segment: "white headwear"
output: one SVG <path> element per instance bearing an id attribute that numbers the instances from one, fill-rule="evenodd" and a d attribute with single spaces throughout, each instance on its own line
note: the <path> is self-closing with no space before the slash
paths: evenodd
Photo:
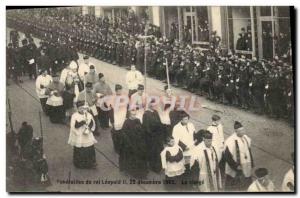
<path id="1" fill-rule="evenodd" d="M 72 61 L 69 66 L 70 69 L 77 69 L 77 65 L 76 62 Z"/>

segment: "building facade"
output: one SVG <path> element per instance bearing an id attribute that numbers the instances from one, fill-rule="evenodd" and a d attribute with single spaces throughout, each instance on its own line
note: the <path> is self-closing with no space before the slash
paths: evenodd
<path id="1" fill-rule="evenodd" d="M 106 16 L 112 19 L 117 16 L 126 15 L 129 9 L 135 12 L 137 16 L 147 16 L 150 22 L 160 28 L 163 36 L 187 41 L 194 45 L 198 45 L 202 48 L 208 48 L 211 35 L 214 31 L 221 39 L 221 48 L 251 57 L 256 57 L 260 59 L 270 59 L 276 55 L 281 56 L 285 54 L 290 48 L 291 38 L 290 7 L 270 6 L 187 6 L 183 7 L 173 6 L 153 6 L 149 7 L 145 6 L 117 7 L 102 7 L 98 6 L 92 7 L 84 6 L 81 8 L 82 14 L 93 14 L 97 17 Z"/>

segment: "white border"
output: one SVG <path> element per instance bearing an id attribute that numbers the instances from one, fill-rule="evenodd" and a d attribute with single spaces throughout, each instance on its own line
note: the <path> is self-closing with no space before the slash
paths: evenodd
<path id="1" fill-rule="evenodd" d="M 0 118 L 0 125 L 2 130 L 0 156 L 2 160 L 0 160 L 2 162 L 0 166 L 0 197 L 19 196 L 22 195 L 9 195 L 6 191 L 6 185 L 5 181 L 6 176 L 5 169 L 5 132 L 6 122 L 5 118 L 6 112 L 5 94 L 6 93 L 5 70 L 5 32 L 6 27 L 5 18 L 5 12 L 6 6 L 39 6 L 62 5 L 101 5 L 105 6 L 114 5 L 124 6 L 131 5 L 157 5 L 164 6 L 171 5 L 175 6 L 180 5 L 227 5 L 246 5 L 244 6 L 253 5 L 293 5 L 296 9 L 300 7 L 300 0 L 276 0 L 278 1 L 254 0 L 249 1 L 243 0 L 212 0 L 208 1 L 200 0 L 189 0 L 179 1 L 175 2 L 174 0 L 154 0 L 150 1 L 142 0 L 103 0 L 99 1 L 95 0 L 87 0 L 83 1 L 77 0 L 70 0 L 66 1 L 58 0 L 49 0 L 45 1 L 37 0 L 28 0 L 24 1 L 20 0 L 2 0 L 0 3 L 1 7 L 0 16 L 0 28 L 1 26 L 0 36 L 2 45 L 0 45 L 1 62 L 0 83 L 1 96 L 0 97 L 0 107 L 1 111 Z M 41 195 L 35 195 L 35 197 L 49 197 L 51 196 L 60 197 L 67 196 L 58 194 L 54 195 L 48 194 Z M 196 194 L 192 196 L 206 197 L 208 196 L 215 197 L 219 195 L 208 195 Z M 92 196 L 111 197 L 116 197 L 121 195 L 102 195 L 94 195 Z M 296 22 L 297 32 L 297 36 L 299 36 L 299 18 Z M 162 197 L 167 195 L 149 195 L 152 197 Z M 296 57 L 300 57 L 300 53 L 298 48 Z M 87 197 L 92 195 L 79 195 L 78 197 Z M 249 196 L 244 194 L 238 194 L 235 196 Z M 299 85 L 297 85 L 297 93 L 299 93 Z M 297 142 L 299 142 L 299 134 L 297 134 Z M 258 195 L 260 196 L 255 197 L 265 197 L 266 195 Z M 299 76 L 299 70 L 298 68 L 297 76 Z M 275 195 L 267 195 L 267 197 Z M 132 195 L 135 196 L 142 196 L 140 195 Z M 298 153 L 298 160 L 299 158 L 299 151 Z M 298 182 L 299 180 L 299 173 L 298 175 Z M 73 195 L 67 195 L 70 196 L 75 196 Z M 31 196 L 32 194 L 28 195 Z"/>

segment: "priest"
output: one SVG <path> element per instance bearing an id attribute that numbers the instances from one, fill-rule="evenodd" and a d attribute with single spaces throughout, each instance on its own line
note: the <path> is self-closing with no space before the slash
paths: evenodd
<path id="1" fill-rule="evenodd" d="M 193 165 L 198 166 L 199 171 L 198 178 L 198 180 L 196 176 L 192 178 L 196 178 L 196 181 L 192 181 L 199 187 L 200 192 L 216 192 L 220 191 L 222 187 L 221 176 L 219 165 L 220 157 L 220 153 L 212 144 L 212 140 L 213 136 L 209 131 L 205 131 L 203 134 L 203 141 L 194 148 L 192 152 L 190 164 L 190 167 L 193 167 Z"/>
<path id="2" fill-rule="evenodd" d="M 73 162 L 75 167 L 85 169 L 96 168 L 96 157 L 94 144 L 98 142 L 96 140 L 94 137 L 93 132 L 95 129 L 95 122 L 92 115 L 87 111 L 88 107 L 84 106 L 85 102 L 83 101 L 79 101 L 76 103 L 78 111 L 72 115 L 71 120 L 70 129 L 70 133 L 68 142 L 73 148 Z"/>
<path id="3" fill-rule="evenodd" d="M 136 110 L 132 108 L 129 112 L 129 117 L 125 121 L 122 129 L 122 133 L 120 133 L 120 146 L 119 165 L 120 171 L 124 171 L 136 178 L 142 179 L 146 178 L 148 172 L 147 167 L 146 147 L 145 140 L 145 136 L 142 125 L 140 121 L 136 116 Z"/>
<path id="4" fill-rule="evenodd" d="M 182 182 L 182 175 L 184 174 L 185 170 L 185 166 L 182 149 L 176 144 L 173 137 L 169 136 L 168 138 L 167 136 L 167 144 L 163 150 L 160 155 L 161 155 L 162 169 L 164 170 L 165 174 L 165 178 L 166 178 L 164 182 L 165 186 L 168 191 L 179 191 L 183 188 L 181 188 Z"/>
<path id="5" fill-rule="evenodd" d="M 274 183 L 270 180 L 268 170 L 265 168 L 259 168 L 255 170 L 255 172 L 256 180 L 249 186 L 248 191 L 249 192 L 274 192 L 275 190 Z"/>
<path id="6" fill-rule="evenodd" d="M 145 112 L 143 116 L 143 127 L 145 131 L 146 135 L 146 139 L 147 149 L 148 159 L 150 167 L 151 170 L 158 173 L 161 171 L 161 161 L 160 154 L 163 149 L 164 138 L 165 136 L 162 123 L 161 124 L 160 118 L 158 113 L 155 109 L 155 100 L 151 100 L 149 106 L 148 104 L 149 107 Z"/>
<path id="7" fill-rule="evenodd" d="M 251 149 L 251 139 L 245 134 L 246 132 L 243 126 L 239 121 L 235 121 L 234 126 L 235 132 L 230 136 L 229 136 L 225 142 L 225 150 L 224 157 L 226 161 L 225 168 L 225 189 L 228 191 L 246 191 L 252 181 L 251 176 L 253 166 L 254 168 L 254 163 L 252 154 Z"/>

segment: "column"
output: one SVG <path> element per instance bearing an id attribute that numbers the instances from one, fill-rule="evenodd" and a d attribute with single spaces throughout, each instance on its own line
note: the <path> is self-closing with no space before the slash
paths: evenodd
<path id="1" fill-rule="evenodd" d="M 95 6 L 95 17 L 98 18 L 96 17 L 100 18 L 98 17 L 103 16 L 103 8 L 100 6 Z"/>
<path id="2" fill-rule="evenodd" d="M 152 12 L 152 23 L 157 26 L 160 27 L 160 16 L 161 18 L 160 13 L 160 7 L 158 6 L 152 6 L 152 10 L 151 10 Z M 150 9 L 151 9 L 151 7 L 149 7 Z"/>
<path id="3" fill-rule="evenodd" d="M 82 15 L 84 15 L 88 14 L 88 6 L 82 6 Z"/>

